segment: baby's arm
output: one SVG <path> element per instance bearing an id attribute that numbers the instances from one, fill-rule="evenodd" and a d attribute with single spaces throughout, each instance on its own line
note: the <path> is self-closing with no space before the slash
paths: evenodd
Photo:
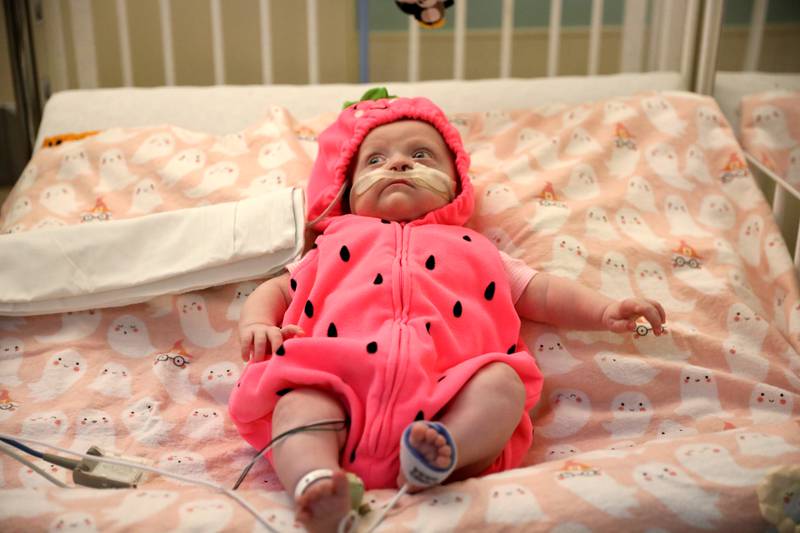
<path id="1" fill-rule="evenodd" d="M 666 319 L 664 310 L 658 302 L 637 298 L 615 301 L 574 281 L 549 274 L 541 272 L 533 277 L 516 303 L 517 312 L 524 318 L 558 327 L 583 330 L 608 330 L 618 333 L 635 330 L 635 319 L 643 315 L 650 323 L 656 336 L 662 334 L 662 326 Z"/>
<path id="2" fill-rule="evenodd" d="M 261 284 L 246 300 L 241 311 L 239 323 L 239 331 L 242 359 L 248 361 L 252 352 L 252 359 L 256 361 L 264 360 L 266 354 L 278 349 L 283 342 L 283 338 L 303 334 L 302 329 L 294 325 L 287 325 L 284 329 L 280 327 L 285 313 L 291 301 L 291 296 L 288 289 L 290 274 L 285 274 L 272 278 Z"/>

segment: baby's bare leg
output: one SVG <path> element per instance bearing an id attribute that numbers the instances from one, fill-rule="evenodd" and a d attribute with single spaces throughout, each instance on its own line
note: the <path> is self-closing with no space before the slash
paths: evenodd
<path id="1" fill-rule="evenodd" d="M 440 420 L 448 429 L 455 442 L 457 451 L 456 469 L 447 481 L 456 481 L 477 475 L 491 465 L 500 454 L 519 423 L 524 410 L 525 396 L 524 386 L 516 371 L 504 363 L 496 362 L 484 367 L 471 378 L 460 392 L 448 405 Z"/>
<path id="2" fill-rule="evenodd" d="M 339 521 L 350 510 L 350 498 L 346 477 L 339 464 L 340 452 L 346 441 L 346 430 L 335 431 L 310 431 L 293 434 L 276 443 L 273 449 L 273 464 L 280 481 L 292 498 L 298 481 L 310 471 L 318 469 L 331 469 L 334 473 L 334 479 L 323 479 L 312 484 L 296 502 L 296 517 L 310 531 L 334 531 Z M 315 389 L 295 389 L 280 398 L 274 410 L 272 422 L 272 435 L 276 436 L 288 430 L 323 420 L 344 420 L 345 413 L 338 401 L 330 395 Z"/>

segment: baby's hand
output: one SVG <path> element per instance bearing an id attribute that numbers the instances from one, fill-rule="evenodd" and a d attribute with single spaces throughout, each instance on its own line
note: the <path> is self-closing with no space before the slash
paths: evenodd
<path id="1" fill-rule="evenodd" d="M 241 356 L 244 361 L 252 360 L 256 362 L 263 361 L 267 354 L 273 353 L 283 344 L 283 340 L 296 336 L 300 336 L 304 335 L 304 331 L 297 325 L 288 325 L 281 328 L 273 325 L 260 323 L 252 323 L 238 327 L 239 331 L 241 350 Z"/>
<path id="2" fill-rule="evenodd" d="M 609 330 L 616 333 L 622 333 L 635 330 L 636 326 L 635 320 L 642 315 L 649 322 L 652 327 L 654 334 L 658 336 L 663 332 L 662 326 L 666 320 L 666 316 L 663 307 L 656 301 L 637 298 L 632 299 L 627 299 L 609 304 L 604 311 L 602 320 L 605 327 Z"/>

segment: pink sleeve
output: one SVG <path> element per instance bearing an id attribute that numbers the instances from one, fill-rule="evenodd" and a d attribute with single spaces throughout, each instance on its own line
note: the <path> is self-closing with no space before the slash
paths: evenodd
<path id="1" fill-rule="evenodd" d="M 529 282 L 538 273 L 523 261 L 519 259 L 513 258 L 501 250 L 500 255 L 503 262 L 506 273 L 509 283 L 512 300 L 515 304 L 525 290 Z"/>
<path id="2" fill-rule="evenodd" d="M 302 256 L 291 262 L 285 265 L 285 267 L 290 275 L 293 276 L 295 271 L 300 268 L 304 261 L 309 260 L 310 257 L 315 255 L 315 251 L 313 248 Z"/>
<path id="3" fill-rule="evenodd" d="M 289 263 L 285 265 L 285 267 L 289 273 L 291 277 L 294 273 L 295 269 L 299 266 L 303 259 L 304 258 L 300 258 L 295 261 Z"/>

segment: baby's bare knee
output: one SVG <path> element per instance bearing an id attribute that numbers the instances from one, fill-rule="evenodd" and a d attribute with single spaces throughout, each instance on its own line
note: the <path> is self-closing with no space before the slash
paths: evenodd
<path id="1" fill-rule="evenodd" d="M 525 387 L 517 372 L 508 364 L 500 362 L 494 362 L 482 368 L 475 377 L 480 376 L 482 384 L 482 391 L 486 394 L 492 397 L 501 397 L 506 398 L 513 407 L 522 410 L 524 406 L 526 394 Z"/>
<path id="2" fill-rule="evenodd" d="M 275 407 L 272 420 L 273 428 L 282 431 L 303 425 L 324 420 L 336 420 L 345 418 L 345 412 L 338 400 L 332 394 L 311 388 L 301 388 L 290 391 L 280 398 Z"/>

